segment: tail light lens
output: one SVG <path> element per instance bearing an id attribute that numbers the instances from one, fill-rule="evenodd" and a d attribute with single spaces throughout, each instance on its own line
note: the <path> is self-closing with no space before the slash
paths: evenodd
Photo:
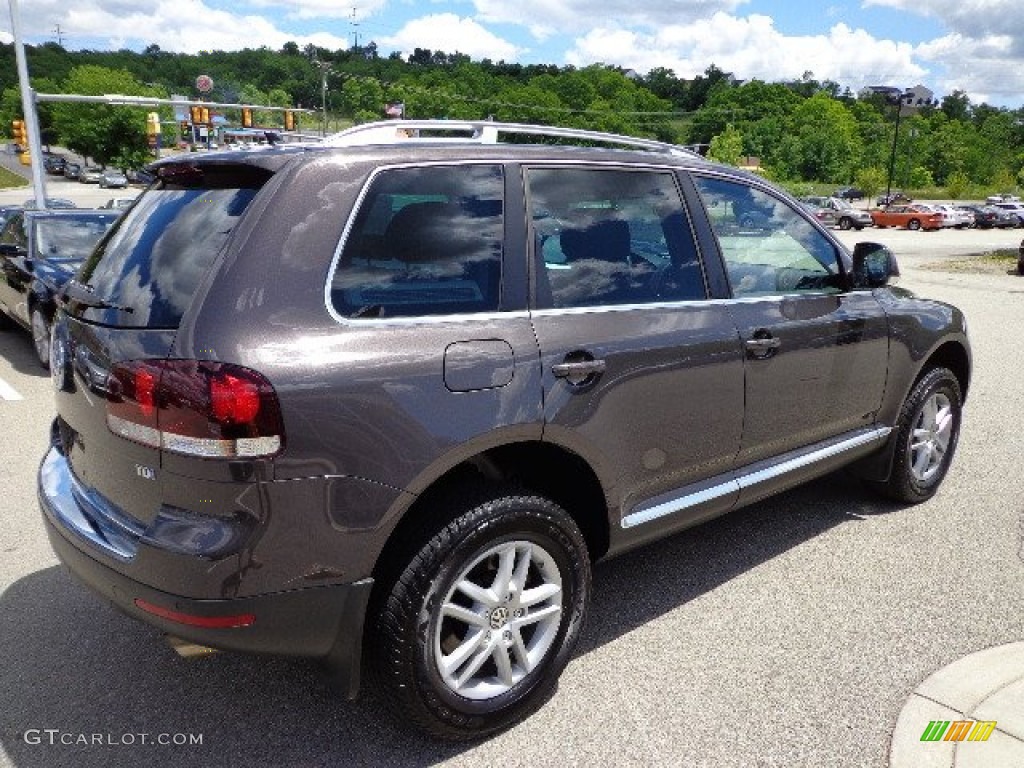
<path id="1" fill-rule="evenodd" d="M 258 373 L 241 366 L 198 360 L 136 360 L 115 364 L 109 376 L 107 386 L 107 425 L 113 433 L 142 444 L 186 455 L 216 458 L 251 458 L 273 456 L 282 450 L 284 436 L 279 401 L 270 383 Z"/>

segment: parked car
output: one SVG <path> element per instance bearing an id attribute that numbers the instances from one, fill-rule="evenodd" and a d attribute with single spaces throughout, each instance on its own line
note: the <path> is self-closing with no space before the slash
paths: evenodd
<path id="1" fill-rule="evenodd" d="M 78 180 L 81 172 L 81 164 L 73 162 L 66 162 L 63 173 L 65 178 L 71 180 Z"/>
<path id="2" fill-rule="evenodd" d="M 130 197 L 116 197 L 110 199 L 100 206 L 102 209 L 109 209 L 124 210 L 130 207 L 136 198 Z"/>
<path id="3" fill-rule="evenodd" d="M 77 208 L 75 202 L 65 198 L 53 198 L 47 197 L 43 199 L 47 209 L 70 209 Z M 21 205 L 25 209 L 31 210 L 36 208 L 36 202 L 35 198 L 29 198 Z"/>
<path id="4" fill-rule="evenodd" d="M 43 165 L 45 172 L 52 175 L 63 175 L 65 167 L 67 163 L 66 159 L 63 155 L 55 154 L 48 154 L 44 156 Z"/>
<path id="5" fill-rule="evenodd" d="M 837 197 L 826 197 L 811 196 L 803 198 L 804 201 L 817 208 L 816 215 L 818 219 L 828 226 L 836 226 L 842 230 L 848 230 L 852 228 L 860 230 L 873 224 L 871 216 L 867 211 L 855 208 L 847 201 Z"/>
<path id="6" fill-rule="evenodd" d="M 87 166 L 82 168 L 77 179 L 81 183 L 99 183 L 103 174 L 103 169 L 97 166 Z"/>
<path id="7" fill-rule="evenodd" d="M 125 174 L 129 182 L 134 185 L 148 186 L 155 178 L 153 174 L 143 169 L 129 169 Z"/>
<path id="8" fill-rule="evenodd" d="M 897 191 L 886 195 L 881 195 L 877 198 L 876 205 L 880 207 L 896 204 L 903 204 L 912 202 L 912 199 L 901 191 Z"/>
<path id="9" fill-rule="evenodd" d="M 971 214 L 974 219 L 974 227 L 983 229 L 998 228 L 1012 228 L 1017 226 L 1018 219 L 1008 212 L 990 205 L 964 205 L 957 207 Z"/>
<path id="10" fill-rule="evenodd" d="M 53 329 L 54 427 L 37 483 L 49 541 L 74 574 L 128 614 L 200 646 L 324 658 L 342 691 L 355 696 L 365 652 L 391 713 L 442 739 L 476 738 L 509 727 L 543 704 L 572 655 L 591 601 L 591 564 L 846 465 L 891 499 L 919 503 L 936 493 L 955 452 L 972 363 L 965 322 L 957 308 L 888 286 L 898 269 L 888 248 L 864 242 L 851 252 L 770 181 L 666 144 L 569 129 L 479 123 L 394 121 L 359 126 L 305 147 L 167 158 L 156 165 L 158 179 L 121 218 L 66 287 Z M 546 145 L 550 137 L 594 146 Z M 765 229 L 742 223 L 752 210 Z"/>
<path id="11" fill-rule="evenodd" d="M 990 204 L 1005 203 L 1017 203 L 1021 202 L 1021 198 L 1019 196 L 1009 193 L 1002 193 L 988 196 L 985 201 Z"/>
<path id="12" fill-rule="evenodd" d="M 992 207 L 1003 211 L 1010 215 L 1014 219 L 1016 227 L 1024 227 L 1024 207 L 1021 203 L 1007 202 L 992 203 Z"/>
<path id="13" fill-rule="evenodd" d="M 117 217 L 116 213 L 78 209 L 72 210 L 27 210 L 13 214 L 0 231 L 0 324 L 7 326 L 17 323 L 31 332 L 36 353 L 40 363 L 45 367 L 49 367 L 50 329 L 55 307 L 55 296 L 79 266 Z"/>
<path id="14" fill-rule="evenodd" d="M 106 169 L 101 174 L 98 183 L 100 188 L 125 188 L 129 185 L 126 175 L 120 171 L 113 169 Z"/>
<path id="15" fill-rule="evenodd" d="M 920 204 L 911 204 L 909 205 L 893 205 L 880 209 L 871 209 L 870 214 L 875 226 L 880 228 L 891 227 L 904 227 L 911 230 L 937 230 L 942 228 L 944 224 L 943 214 Z"/>
<path id="16" fill-rule="evenodd" d="M 954 228 L 961 224 L 962 220 L 962 216 L 954 211 L 952 206 L 945 206 L 940 204 L 920 203 L 919 206 L 921 210 L 932 211 L 940 214 L 942 221 L 941 227 L 946 228 Z"/>
<path id="17" fill-rule="evenodd" d="M 837 189 L 833 194 L 833 196 L 844 200 L 851 201 L 862 200 L 865 196 L 863 190 L 856 187 L 848 186 Z"/>
<path id="18" fill-rule="evenodd" d="M 959 229 L 965 229 L 975 226 L 975 214 L 959 206 L 955 206 L 950 204 L 935 204 L 933 207 L 946 215 L 947 219 L 952 227 Z"/>
<path id="19" fill-rule="evenodd" d="M 0 206 L 0 229 L 14 214 L 23 210 L 23 206 L 11 205 L 7 205 L 5 206 Z"/>

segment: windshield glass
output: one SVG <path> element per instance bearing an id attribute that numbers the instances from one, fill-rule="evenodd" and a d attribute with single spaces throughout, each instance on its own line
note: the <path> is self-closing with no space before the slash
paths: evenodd
<path id="1" fill-rule="evenodd" d="M 77 216 L 64 216 L 49 218 L 38 218 L 34 220 L 35 230 L 34 257 L 55 260 L 85 258 L 117 219 L 117 214 L 90 213 Z"/>

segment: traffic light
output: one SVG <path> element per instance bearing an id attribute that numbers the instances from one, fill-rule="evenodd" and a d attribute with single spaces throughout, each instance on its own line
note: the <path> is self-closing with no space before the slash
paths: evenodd
<path id="1" fill-rule="evenodd" d="M 22 148 L 27 150 L 28 140 L 26 127 L 23 120 L 14 120 L 12 123 L 12 139 L 13 143 L 20 145 Z"/>
<path id="2" fill-rule="evenodd" d="M 182 139 L 187 138 L 191 136 L 190 124 L 188 120 L 181 120 L 179 126 L 180 124 L 180 132 Z"/>
<path id="3" fill-rule="evenodd" d="M 252 110 L 248 108 L 242 108 L 242 128 L 252 128 L 253 123 L 252 118 Z"/>
<path id="4" fill-rule="evenodd" d="M 295 118 L 294 113 L 290 110 L 286 110 L 284 114 L 284 126 L 286 131 L 295 131 Z"/>

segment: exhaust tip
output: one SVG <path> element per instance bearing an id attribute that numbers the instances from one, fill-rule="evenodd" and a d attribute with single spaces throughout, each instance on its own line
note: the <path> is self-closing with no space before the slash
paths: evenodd
<path id="1" fill-rule="evenodd" d="M 165 635 L 165 639 L 171 647 L 180 657 L 189 659 L 203 657 L 221 652 L 219 650 L 211 647 L 205 646 L 171 635 Z"/>

